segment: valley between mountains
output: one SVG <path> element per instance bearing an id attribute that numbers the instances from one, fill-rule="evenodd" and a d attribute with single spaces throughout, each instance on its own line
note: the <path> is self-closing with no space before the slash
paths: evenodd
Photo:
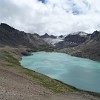
<path id="1" fill-rule="evenodd" d="M 100 60 L 100 32 L 98 31 L 94 31 L 94 32 L 90 34 L 83 32 L 76 32 L 65 36 L 61 35 L 61 36 L 48 35 L 47 33 L 41 36 L 36 33 L 32 34 L 30 33 L 26 33 L 22 31 L 20 31 L 4 23 L 1 23 L 0 26 L 0 100 L 99 100 L 100 98 L 100 94 L 91 92 L 83 91 L 69 85 L 63 83 L 57 80 L 55 80 L 31 70 L 27 69 L 20 65 L 19 61 L 21 60 L 22 56 L 27 56 L 31 55 L 32 52 L 42 51 L 53 52 L 51 51 L 62 52 L 67 53 L 67 54 L 79 57 L 91 59 L 99 62 Z"/>

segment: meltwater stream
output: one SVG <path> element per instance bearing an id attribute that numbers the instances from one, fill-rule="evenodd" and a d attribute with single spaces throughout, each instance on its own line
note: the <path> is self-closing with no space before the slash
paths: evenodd
<path id="1" fill-rule="evenodd" d="M 80 89 L 96 92 L 99 92 L 100 94 L 100 63 L 98 62 L 97 62 L 87 59 L 76 57 L 71 56 L 63 53 L 59 53 L 51 52 L 50 53 L 46 52 L 34 52 L 32 56 L 22 57 L 21 64 L 22 65 L 26 68 L 30 69 L 43 74 L 55 79 L 57 79 L 63 82 L 76 87 Z"/>

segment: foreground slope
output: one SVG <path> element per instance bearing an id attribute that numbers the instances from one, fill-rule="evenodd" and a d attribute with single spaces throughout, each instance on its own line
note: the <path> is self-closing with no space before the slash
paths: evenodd
<path id="1" fill-rule="evenodd" d="M 17 49 L 11 48 L 1 48 L 0 51 L 0 100 L 99 100 L 99 97 L 98 98 L 91 95 L 89 95 L 89 93 L 81 91 L 78 90 L 73 87 L 70 86 L 62 83 L 58 81 L 45 76 L 27 69 L 23 68 L 18 61 L 18 58 L 20 58 L 18 54 L 21 54 L 19 53 L 25 49 L 20 49 L 20 50 L 16 48 Z M 99 96 L 99 94 L 97 95 Z"/>

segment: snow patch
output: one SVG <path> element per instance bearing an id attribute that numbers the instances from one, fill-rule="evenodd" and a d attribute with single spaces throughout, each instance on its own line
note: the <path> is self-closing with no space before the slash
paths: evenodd
<path id="1" fill-rule="evenodd" d="M 52 38 L 44 38 L 44 41 L 48 42 L 47 43 L 52 45 L 55 46 L 55 44 L 59 42 L 64 41 L 64 38 L 63 38 L 58 37 L 54 39 Z"/>

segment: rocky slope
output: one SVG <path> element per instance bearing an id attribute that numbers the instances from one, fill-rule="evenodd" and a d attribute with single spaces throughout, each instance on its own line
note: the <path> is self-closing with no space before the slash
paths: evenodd
<path id="1" fill-rule="evenodd" d="M 61 50 L 69 54 L 76 56 L 88 58 L 93 60 L 100 61 L 100 32 L 99 31 L 95 31 L 91 34 L 88 34 L 87 36 L 87 40 L 81 44 L 76 47 L 72 48 L 68 48 Z"/>
<path id="2" fill-rule="evenodd" d="M 60 49 L 65 48 L 78 46 L 79 45 L 86 41 L 88 37 L 87 34 L 88 33 L 82 32 L 75 32 L 77 33 L 73 33 L 68 35 L 64 38 L 64 41 L 59 42 L 55 44 L 55 47 L 59 49 L 60 47 Z"/>
<path id="3" fill-rule="evenodd" d="M 1 23 L 0 28 L 0 47 L 8 46 L 15 47 L 23 47 L 35 49 L 39 48 L 43 48 L 46 47 L 44 48 L 48 47 L 48 44 L 42 39 L 37 35 L 36 34 L 32 34 L 28 33 L 28 34 L 24 32 L 17 30 L 8 25 L 4 23 Z"/>

